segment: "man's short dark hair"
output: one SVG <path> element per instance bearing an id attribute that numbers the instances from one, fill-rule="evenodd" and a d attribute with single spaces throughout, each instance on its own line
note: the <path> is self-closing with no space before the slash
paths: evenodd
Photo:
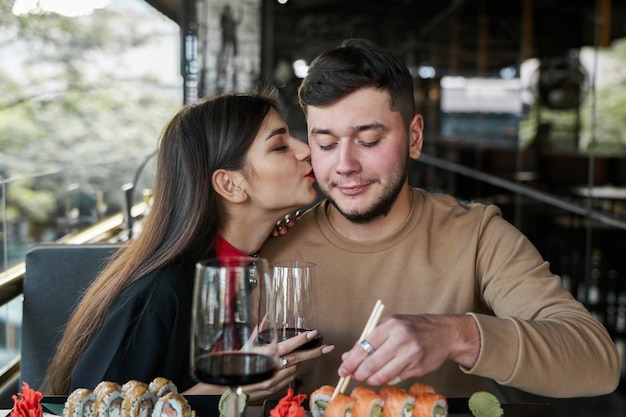
<path id="1" fill-rule="evenodd" d="M 400 112 L 407 126 L 415 113 L 415 107 L 413 93 L 413 79 L 405 63 L 390 51 L 366 39 L 353 38 L 344 41 L 337 48 L 323 52 L 312 62 L 307 75 L 302 82 L 298 91 L 300 106 L 306 115 L 308 106 L 324 106 L 332 103 L 363 87 L 374 87 L 389 92 L 391 110 Z"/>

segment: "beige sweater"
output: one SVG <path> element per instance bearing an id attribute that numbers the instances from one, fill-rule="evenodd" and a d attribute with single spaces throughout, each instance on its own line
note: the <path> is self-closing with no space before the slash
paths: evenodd
<path id="1" fill-rule="evenodd" d="M 324 384 L 336 385 L 341 354 L 351 348 L 358 338 L 377 299 L 381 299 L 386 306 L 384 314 L 467 313 L 476 317 L 481 334 L 481 351 L 475 367 L 466 371 L 454 363 L 447 363 L 437 371 L 419 380 L 433 385 L 442 393 L 450 397 L 463 397 L 485 388 L 483 376 L 536 394 L 554 397 L 590 396 L 612 392 L 618 384 L 620 367 L 617 350 L 606 330 L 561 285 L 560 278 L 550 272 L 548 264 L 524 235 L 503 219 L 497 207 L 478 204 L 463 206 L 450 196 L 432 194 L 414 188 L 412 211 L 406 221 L 397 232 L 387 238 L 366 242 L 351 241 L 338 234 L 329 223 L 326 214 L 327 202 L 323 202 L 307 212 L 285 236 L 268 240 L 263 249 L 263 256 L 271 260 L 300 259 L 317 263 L 322 295 L 321 308 L 322 322 L 318 329 L 324 334 L 324 343 L 337 345 L 334 351 L 301 367 L 302 392 L 307 394 Z"/>

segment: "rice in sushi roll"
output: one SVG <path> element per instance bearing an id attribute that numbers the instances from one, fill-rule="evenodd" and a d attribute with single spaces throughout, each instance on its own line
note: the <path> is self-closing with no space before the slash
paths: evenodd
<path id="1" fill-rule="evenodd" d="M 413 414 L 413 417 L 448 417 L 448 406 L 446 397 L 441 394 L 435 393 L 423 393 L 417 397 Z"/>
<path id="2" fill-rule="evenodd" d="M 309 408 L 313 417 L 320 417 L 324 416 L 326 410 L 329 402 L 334 392 L 335 387 L 329 385 L 325 385 L 312 392 L 309 398 Z"/>
<path id="3" fill-rule="evenodd" d="M 126 391 L 122 404 L 122 415 L 132 417 L 151 417 L 157 399 L 155 395 L 148 390 L 147 384 L 137 384 Z"/>
<path id="4" fill-rule="evenodd" d="M 149 390 L 158 398 L 159 398 L 171 392 L 178 393 L 177 386 L 170 380 L 166 378 L 162 377 L 156 377 L 149 385 Z"/>
<path id="5" fill-rule="evenodd" d="M 159 398 L 155 404 L 154 409 L 152 413 L 152 417 L 194 417 L 195 415 L 188 402 L 184 397 L 184 396 L 176 392 L 169 392 Z"/>
<path id="6" fill-rule="evenodd" d="M 384 402 L 384 397 L 373 390 L 365 387 L 356 387 L 352 390 L 351 395 L 355 401 L 352 413 L 352 417 L 382 417 Z"/>
<path id="7" fill-rule="evenodd" d="M 94 412 L 96 417 L 122 417 L 122 411 L 123 395 L 119 384 L 112 382 L 104 381 L 99 383 L 94 390 L 95 399 L 94 404 Z"/>
<path id="8" fill-rule="evenodd" d="M 400 388 L 392 386 L 385 386 L 380 391 L 384 398 L 383 417 L 412 417 L 416 398 Z"/>
<path id="9" fill-rule="evenodd" d="M 353 409 L 355 403 L 355 399 L 349 396 L 342 394 L 338 394 L 335 398 L 330 401 L 329 402 L 324 414 L 325 417 L 351 417 Z"/>
<path id="10" fill-rule="evenodd" d="M 94 405 L 95 395 L 91 390 L 84 388 L 80 388 L 75 390 L 68 396 L 64 405 L 63 413 L 63 417 L 94 417 Z"/>

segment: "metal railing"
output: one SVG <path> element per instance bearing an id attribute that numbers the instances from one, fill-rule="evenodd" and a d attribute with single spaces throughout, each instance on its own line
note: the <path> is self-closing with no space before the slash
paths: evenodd
<path id="1" fill-rule="evenodd" d="M 74 244 L 78 245 L 83 244 L 123 240 L 127 233 L 129 222 L 126 215 L 121 213 L 112 216 L 82 230 L 67 235 L 56 241 L 56 243 Z M 21 262 L 4 272 L 0 273 L 0 306 L 3 306 L 22 295 L 23 291 L 23 281 L 26 269 L 25 262 Z M 19 376 L 21 357 L 18 355 L 5 364 L 0 369 L 0 390 Z M 130 210 L 131 218 L 135 221 L 141 220 L 146 210 L 146 203 L 142 202 L 133 206 Z"/>

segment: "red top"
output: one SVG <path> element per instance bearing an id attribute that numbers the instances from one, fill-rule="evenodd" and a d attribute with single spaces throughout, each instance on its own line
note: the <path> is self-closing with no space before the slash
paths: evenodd
<path id="1" fill-rule="evenodd" d="M 237 256 L 248 256 L 257 257 L 260 251 L 255 254 L 251 255 L 244 252 L 238 249 L 233 246 L 220 235 L 218 235 L 214 247 L 216 257 L 220 259 L 228 257 Z"/>

